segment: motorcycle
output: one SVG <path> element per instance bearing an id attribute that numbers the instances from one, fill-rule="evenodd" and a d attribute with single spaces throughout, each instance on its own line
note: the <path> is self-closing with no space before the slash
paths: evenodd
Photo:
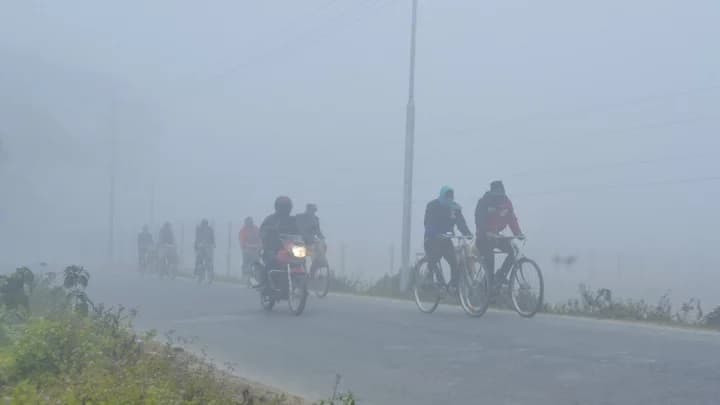
<path id="1" fill-rule="evenodd" d="M 305 260 L 307 255 L 307 249 L 300 235 L 280 235 L 283 247 L 277 254 L 277 263 L 283 268 L 277 269 L 267 269 L 265 277 L 257 273 L 265 270 L 263 264 L 256 262 L 255 267 L 256 279 L 265 281 L 257 286 L 260 291 L 261 306 L 267 311 L 271 311 L 277 301 L 287 300 L 291 313 L 296 316 L 302 313 L 306 304 L 308 293 L 308 277 Z"/>

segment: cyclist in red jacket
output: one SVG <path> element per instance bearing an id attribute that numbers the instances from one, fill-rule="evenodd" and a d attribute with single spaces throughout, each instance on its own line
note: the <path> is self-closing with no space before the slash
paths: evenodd
<path id="1" fill-rule="evenodd" d="M 502 181 L 493 181 L 490 185 L 490 189 L 478 202 L 475 213 L 475 220 L 477 233 L 476 242 L 479 254 L 484 257 L 484 263 L 489 273 L 490 280 L 497 279 L 499 283 L 503 281 L 513 262 L 515 253 L 509 240 L 497 238 L 504 229 L 509 227 L 513 234 L 520 239 L 525 238 L 521 230 L 511 200 L 507 197 Z M 496 248 L 508 255 L 497 273 L 493 274 L 495 267 L 494 252 Z"/>

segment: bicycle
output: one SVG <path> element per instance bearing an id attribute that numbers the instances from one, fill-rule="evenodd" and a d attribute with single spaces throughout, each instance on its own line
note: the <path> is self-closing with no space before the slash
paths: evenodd
<path id="1" fill-rule="evenodd" d="M 445 234 L 440 238 L 452 240 L 457 261 L 459 276 L 457 293 L 460 305 L 467 314 L 474 317 L 482 316 L 486 311 L 489 304 L 487 281 L 484 268 L 480 264 L 477 258 L 473 253 L 471 240 L 463 236 L 456 236 L 452 234 Z M 441 299 L 448 295 L 450 290 L 445 280 L 442 268 L 442 263 L 438 261 L 438 266 L 434 274 L 430 274 L 427 257 L 421 256 L 415 265 L 413 270 L 414 280 L 414 294 L 416 305 L 421 312 L 428 313 L 434 312 L 438 306 Z M 429 293 L 428 297 L 423 296 L 427 292 Z"/>
<path id="2" fill-rule="evenodd" d="M 499 240 L 509 240 L 514 253 L 515 258 L 508 271 L 498 280 L 493 280 L 492 294 L 498 297 L 509 297 L 513 308 L 520 316 L 527 318 L 531 318 L 542 308 L 544 297 L 544 280 L 540 269 L 536 262 L 528 258 L 522 253 L 520 245 L 516 242 L 519 238 L 515 236 L 494 236 L 493 238 Z M 494 249 L 493 254 L 499 253 L 498 249 Z M 486 267 L 482 260 L 481 266 Z M 533 287 L 533 280 L 537 286 Z M 495 273 L 495 277 L 499 276 Z"/>
<path id="3" fill-rule="evenodd" d="M 311 262 L 309 268 L 310 269 L 309 288 L 319 298 L 323 298 L 327 296 L 329 289 L 330 279 L 331 275 L 329 266 L 326 255 L 327 251 L 327 246 L 324 240 L 318 238 L 311 246 L 309 258 L 310 257 Z"/>

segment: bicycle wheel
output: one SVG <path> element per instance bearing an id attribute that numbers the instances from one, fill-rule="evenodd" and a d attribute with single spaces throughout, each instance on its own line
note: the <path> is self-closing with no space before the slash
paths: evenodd
<path id="1" fill-rule="evenodd" d="M 459 291 L 460 304 L 463 309 L 469 316 L 476 317 L 482 316 L 487 310 L 490 303 L 490 296 L 489 281 L 484 268 L 477 259 L 472 258 L 468 260 L 468 264 L 460 281 Z"/>
<path id="2" fill-rule="evenodd" d="M 416 304 L 419 310 L 424 313 L 431 313 L 436 310 L 442 297 L 442 288 L 430 270 L 427 261 L 424 257 L 416 265 L 414 269 L 414 295 Z"/>
<path id="3" fill-rule="evenodd" d="M 514 266 L 510 276 L 510 297 L 514 308 L 520 316 L 528 318 L 532 317 L 539 311 L 542 306 L 544 297 L 544 283 L 541 271 L 538 265 L 534 261 L 524 258 L 518 261 Z"/>
<path id="4" fill-rule="evenodd" d="M 327 296 L 329 290 L 330 278 L 330 268 L 326 265 L 321 265 L 312 271 L 315 273 L 311 277 L 310 288 L 318 298 L 323 298 Z"/>

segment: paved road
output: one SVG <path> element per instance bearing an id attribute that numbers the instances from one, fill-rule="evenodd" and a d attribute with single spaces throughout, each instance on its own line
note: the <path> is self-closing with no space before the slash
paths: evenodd
<path id="1" fill-rule="evenodd" d="M 263 312 L 253 291 L 238 286 L 223 284 L 199 287 L 186 279 L 167 282 L 130 276 L 95 275 L 89 292 L 96 300 L 111 304 L 123 304 L 140 309 L 137 326 L 161 331 L 176 330 L 178 335 L 197 339 L 217 361 L 235 363 L 239 374 L 313 399 L 329 396 L 337 373 L 342 375 L 342 388 L 356 392 L 364 404 L 527 404 L 531 405 L 596 404 L 720 404 L 720 334 L 551 316 L 538 316 L 530 321 L 510 313 L 489 311 L 481 320 L 468 318 L 456 307 L 442 307 L 433 315 L 420 314 L 412 302 L 345 296 L 331 296 L 323 300 L 311 299 L 302 317 L 289 316 L 286 305 L 278 305 L 273 313 Z"/>

